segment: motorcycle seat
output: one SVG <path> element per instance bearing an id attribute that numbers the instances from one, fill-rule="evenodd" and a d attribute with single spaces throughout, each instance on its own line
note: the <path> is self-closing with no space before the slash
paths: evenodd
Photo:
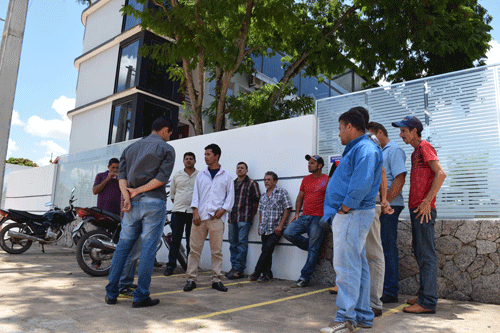
<path id="1" fill-rule="evenodd" d="M 120 216 L 116 214 L 102 209 L 98 207 L 92 207 L 91 209 L 102 214 L 106 215 L 110 217 L 114 220 L 116 221 L 120 221 L 121 219 L 121 217 Z"/>
<path id="2" fill-rule="evenodd" d="M 18 215 L 27 219 L 35 221 L 41 221 L 45 220 L 45 219 L 44 215 L 37 215 L 29 213 L 25 211 L 24 211 L 9 209 L 9 212 L 13 214 Z"/>

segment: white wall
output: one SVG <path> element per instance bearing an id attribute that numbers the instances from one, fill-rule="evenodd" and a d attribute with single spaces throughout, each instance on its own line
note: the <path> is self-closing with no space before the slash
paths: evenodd
<path id="1" fill-rule="evenodd" d="M 112 107 L 112 103 L 108 103 L 78 114 L 77 114 L 72 117 L 72 124 L 70 140 L 70 147 L 69 152 L 72 154 L 88 150 L 100 148 L 106 146 L 108 142 L 108 137 Z"/>
<path id="2" fill-rule="evenodd" d="M 216 143 L 221 147 L 222 153 L 220 163 L 236 177 L 235 172 L 237 163 L 244 160 L 249 166 L 249 177 L 258 180 L 263 179 L 266 171 L 275 171 L 279 178 L 294 177 L 298 179 L 280 179 L 277 186 L 287 189 L 294 207 L 302 176 L 308 175 L 307 164 L 304 155 L 316 153 L 316 116 L 310 115 L 258 125 L 177 140 L 170 142 L 176 151 L 175 172 L 183 167 L 182 159 L 185 152 L 190 151 L 194 152 L 197 158 L 196 169 L 202 169 L 206 167 L 203 156 L 204 152 L 204 147 L 211 143 Z M 277 247 L 273 256 L 273 273 L 276 278 L 295 280 L 299 277 L 308 253 L 288 244 Z M 246 273 L 252 273 L 261 251 L 260 237 L 258 237 L 256 218 L 249 234 L 249 248 Z M 229 259 L 230 255 L 227 239 L 227 224 L 226 227 L 223 248 L 223 270 L 227 271 L 231 268 Z M 210 252 L 208 240 L 206 240 L 200 266 L 206 269 L 210 269 Z M 258 181 L 261 192 L 265 191 L 263 181 Z M 167 261 L 166 250 L 160 260 Z M 289 244 L 283 237 L 280 243 Z M 172 207 L 169 199 L 168 208 Z"/>
<path id="3" fill-rule="evenodd" d="M 75 107 L 79 107 L 99 99 L 113 94 L 116 74 L 119 49 L 119 45 L 117 45 L 81 63 L 79 72 L 76 97 L 76 103 Z"/>
<path id="4" fill-rule="evenodd" d="M 49 165 L 47 166 L 39 167 L 10 172 L 8 176 L 8 184 L 6 189 L 5 202 L 5 208 L 10 209 L 24 210 L 36 213 L 47 211 L 49 208 L 45 207 L 45 203 L 52 201 L 52 196 L 56 169 L 56 165 Z"/>
<path id="5" fill-rule="evenodd" d="M 87 52 L 121 33 L 123 18 L 122 14 L 120 10 L 125 3 L 125 0 L 111 0 L 100 9 L 87 16 L 85 30 L 85 34 L 83 42 L 83 53 Z"/>

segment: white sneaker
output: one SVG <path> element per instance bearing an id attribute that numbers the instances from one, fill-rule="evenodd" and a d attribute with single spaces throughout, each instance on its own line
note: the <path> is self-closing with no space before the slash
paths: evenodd
<path id="1" fill-rule="evenodd" d="M 352 323 L 348 321 L 344 322 L 336 322 L 334 321 L 327 327 L 321 329 L 320 332 L 323 333 L 343 333 L 354 332 L 355 328 Z"/>

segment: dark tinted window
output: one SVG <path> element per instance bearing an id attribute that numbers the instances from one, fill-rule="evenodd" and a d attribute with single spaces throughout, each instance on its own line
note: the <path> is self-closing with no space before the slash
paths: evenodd
<path id="1" fill-rule="evenodd" d="M 130 127 L 132 108 L 132 102 L 127 102 L 122 104 L 114 106 L 112 113 L 112 123 L 111 138 L 110 143 L 112 144 L 132 139 L 131 138 L 131 125 Z"/>
<path id="2" fill-rule="evenodd" d="M 121 48 L 119 63 L 119 68 L 116 92 L 119 92 L 125 89 L 136 86 L 138 77 L 137 68 L 138 59 L 139 39 Z"/>
<path id="3" fill-rule="evenodd" d="M 125 20 L 122 31 L 125 31 L 135 26 L 141 22 L 141 20 L 135 18 L 131 15 L 126 15 L 124 19 Z M 136 9 L 142 11 L 145 5 L 137 3 L 136 0 L 128 0 L 126 4 L 130 5 Z"/>
<path id="4" fill-rule="evenodd" d="M 165 116 L 171 120 L 172 118 L 173 110 L 167 107 L 165 107 L 149 102 L 144 102 L 144 108 L 142 112 L 143 121 L 142 132 L 142 137 L 149 135 L 151 132 L 152 124 L 155 119 L 161 116 Z M 138 116 L 140 113 L 138 111 Z"/>

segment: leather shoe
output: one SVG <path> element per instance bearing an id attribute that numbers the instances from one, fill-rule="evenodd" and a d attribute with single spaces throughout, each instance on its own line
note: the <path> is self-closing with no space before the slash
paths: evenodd
<path id="1" fill-rule="evenodd" d="M 227 292 L 228 290 L 228 288 L 223 285 L 222 282 L 216 282 L 212 283 L 212 288 L 218 290 L 218 291 Z"/>
<path id="2" fill-rule="evenodd" d="M 110 298 L 107 296 L 105 296 L 105 300 L 106 304 L 111 305 L 115 305 L 117 303 L 117 299 L 116 298 L 112 299 L 114 298 Z"/>
<path id="3" fill-rule="evenodd" d="M 398 303 L 398 297 L 390 296 L 385 294 L 384 293 L 380 299 L 381 302 L 385 304 L 390 303 Z"/>
<path id="4" fill-rule="evenodd" d="M 187 292 L 191 291 L 196 288 L 196 283 L 194 281 L 190 280 L 189 279 L 183 289 L 183 291 Z"/>
<path id="5" fill-rule="evenodd" d="M 409 299 L 405 302 L 408 304 L 412 305 L 417 304 L 418 300 L 418 297 L 413 299 Z"/>
<path id="6" fill-rule="evenodd" d="M 138 308 L 154 306 L 160 303 L 160 300 L 158 299 L 152 299 L 149 297 L 139 302 L 133 302 L 132 305 L 133 308 Z"/>
<path id="7" fill-rule="evenodd" d="M 374 313 L 374 316 L 377 317 L 383 316 L 382 315 L 382 309 L 377 309 L 372 307 L 371 309 Z"/>
<path id="8" fill-rule="evenodd" d="M 428 309 L 424 308 L 418 304 L 416 304 L 406 307 L 403 308 L 403 312 L 409 313 L 420 314 L 435 314 L 435 310 Z"/>

